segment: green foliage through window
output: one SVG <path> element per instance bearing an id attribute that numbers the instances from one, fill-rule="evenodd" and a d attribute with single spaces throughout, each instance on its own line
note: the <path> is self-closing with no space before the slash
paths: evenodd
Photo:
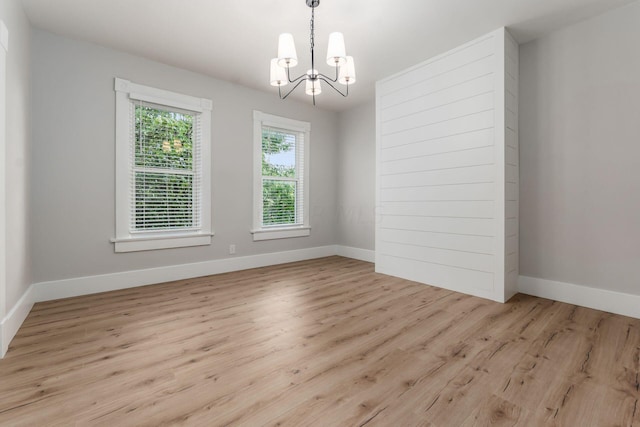
<path id="1" fill-rule="evenodd" d="M 263 225 L 288 225 L 296 223 L 295 203 L 296 189 L 296 183 L 294 182 L 267 180 L 263 180 Z"/>
<path id="2" fill-rule="evenodd" d="M 142 230 L 191 227 L 193 223 L 193 198 L 192 191 L 193 177 L 189 175 L 176 175 L 156 173 L 135 172 L 135 192 L 136 196 L 135 205 L 135 223 L 136 229 Z"/>
<path id="3" fill-rule="evenodd" d="M 262 221 L 264 226 L 283 225 L 292 225 L 297 223 L 296 210 L 297 179 L 296 174 L 296 134 L 276 129 L 263 128 L 262 135 L 263 216 Z"/>
<path id="4" fill-rule="evenodd" d="M 133 223 L 133 230 L 166 230 L 194 227 L 193 202 L 193 173 L 194 163 L 193 140 L 194 117 L 188 114 L 142 105 L 135 105 L 135 148 L 134 157 L 135 183 L 134 181 L 135 193 Z"/>

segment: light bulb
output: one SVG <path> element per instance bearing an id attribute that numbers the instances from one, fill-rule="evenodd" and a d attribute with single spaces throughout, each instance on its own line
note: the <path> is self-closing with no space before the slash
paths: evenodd
<path id="1" fill-rule="evenodd" d="M 305 93 L 308 95 L 318 95 L 321 93 L 321 89 L 320 80 L 316 79 L 313 80 L 308 78 L 307 77 L 305 89 Z"/>
<path id="2" fill-rule="evenodd" d="M 338 65 L 343 65 L 346 61 L 346 53 L 344 39 L 343 34 L 339 32 L 334 32 L 329 35 L 329 41 L 327 53 L 327 62 L 329 66 L 335 67 Z"/>
<path id="3" fill-rule="evenodd" d="M 288 84 L 288 80 L 286 70 L 278 65 L 279 58 L 272 58 L 270 66 L 270 84 L 273 86 L 283 86 Z"/>
<path id="4" fill-rule="evenodd" d="M 354 61 L 352 56 L 347 56 L 346 64 L 340 67 L 339 74 L 339 80 L 338 78 L 339 83 L 346 85 L 346 83 L 350 85 L 356 83 L 356 77 Z"/>
<path id="5" fill-rule="evenodd" d="M 282 67 L 295 67 L 298 63 L 294 40 L 292 34 L 288 33 L 284 33 L 279 35 L 278 54 L 278 64 Z"/>

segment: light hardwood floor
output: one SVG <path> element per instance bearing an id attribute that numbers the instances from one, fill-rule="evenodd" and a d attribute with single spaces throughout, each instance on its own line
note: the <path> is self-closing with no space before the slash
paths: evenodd
<path id="1" fill-rule="evenodd" d="M 16 336 L 5 359 L 0 361 L 0 425 L 48 426 L 53 425 L 163 425 L 398 426 L 537 425 L 596 426 L 640 426 L 640 320 L 518 294 L 505 305 L 374 273 L 373 264 L 337 257 L 283 265 L 37 304 Z"/>

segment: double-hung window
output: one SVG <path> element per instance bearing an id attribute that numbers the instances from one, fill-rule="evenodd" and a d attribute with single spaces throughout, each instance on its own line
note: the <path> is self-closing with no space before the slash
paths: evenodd
<path id="1" fill-rule="evenodd" d="M 276 116 L 254 111 L 254 221 L 252 233 L 254 241 L 306 236 L 310 234 L 308 201 L 309 197 L 308 160 L 310 127 L 309 123 Z"/>
<path id="2" fill-rule="evenodd" d="M 115 83 L 116 99 L 116 236 L 114 240 L 116 252 L 124 252 L 211 244 L 210 157 L 210 133 L 212 104 L 210 100 L 179 94 L 116 79 Z"/>

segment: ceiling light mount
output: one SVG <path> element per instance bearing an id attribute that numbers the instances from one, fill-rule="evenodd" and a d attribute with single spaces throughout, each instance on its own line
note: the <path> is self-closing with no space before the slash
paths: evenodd
<path id="1" fill-rule="evenodd" d="M 311 68 L 304 74 L 292 79 L 290 75 L 290 69 L 296 66 L 298 62 L 293 36 L 289 33 L 280 34 L 278 46 L 278 57 L 271 60 L 270 77 L 271 86 L 278 86 L 280 99 L 286 99 L 302 82 L 306 82 L 304 92 L 313 97 L 313 102 L 315 106 L 315 96 L 321 93 L 321 81 L 324 82 L 345 98 L 349 94 L 349 86 L 356 81 L 353 57 L 346 55 L 343 33 L 334 32 L 330 34 L 326 60 L 328 65 L 335 68 L 335 77 L 330 77 L 317 71 L 315 67 L 315 9 L 319 4 L 321 0 L 305 0 L 307 5 L 311 8 L 310 35 Z M 294 84 L 293 88 L 283 95 L 281 87 L 290 83 Z M 346 86 L 346 91 L 344 92 L 334 86 L 335 82 Z"/>

